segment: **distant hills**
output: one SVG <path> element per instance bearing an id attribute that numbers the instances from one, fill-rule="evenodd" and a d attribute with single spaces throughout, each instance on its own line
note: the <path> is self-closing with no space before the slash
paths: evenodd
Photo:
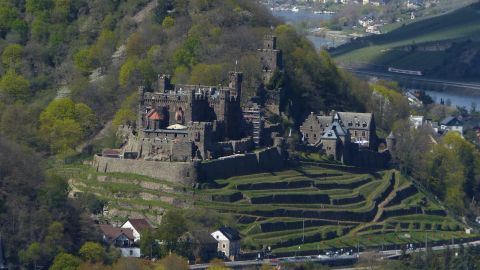
<path id="1" fill-rule="evenodd" d="M 427 77 L 439 77 L 460 80 L 478 80 L 480 73 L 480 4 L 477 3 L 443 15 L 423 20 L 404 26 L 385 34 L 361 38 L 332 50 L 331 53 L 337 63 L 348 65 L 358 65 L 373 66 L 377 68 L 384 68 L 393 67 L 414 70 L 422 70 Z"/>

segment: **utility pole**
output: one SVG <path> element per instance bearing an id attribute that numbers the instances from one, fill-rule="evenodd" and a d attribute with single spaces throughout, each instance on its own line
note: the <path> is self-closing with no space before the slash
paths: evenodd
<path id="1" fill-rule="evenodd" d="M 304 234 L 305 224 L 305 219 L 303 219 L 302 235 L 302 244 L 304 244 L 304 240 L 305 236 Z"/>

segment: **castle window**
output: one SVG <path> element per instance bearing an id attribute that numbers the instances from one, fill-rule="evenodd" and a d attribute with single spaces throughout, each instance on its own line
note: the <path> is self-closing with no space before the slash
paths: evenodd
<path id="1" fill-rule="evenodd" d="M 314 138 L 316 138 L 316 134 L 313 134 Z"/>
<path id="2" fill-rule="evenodd" d="M 354 136 L 357 136 L 357 131 L 354 131 Z"/>
<path id="3" fill-rule="evenodd" d="M 312 131 L 313 130 L 313 126 L 310 126 L 310 130 Z"/>
<path id="4" fill-rule="evenodd" d="M 306 138 L 309 138 L 309 136 L 307 132 L 305 135 Z"/>
<path id="5" fill-rule="evenodd" d="M 362 133 L 362 137 L 363 135 L 365 138 L 366 134 L 364 130 Z"/>

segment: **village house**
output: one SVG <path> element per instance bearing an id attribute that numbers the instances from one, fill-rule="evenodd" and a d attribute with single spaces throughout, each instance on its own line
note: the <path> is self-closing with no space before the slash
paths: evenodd
<path id="1" fill-rule="evenodd" d="M 453 131 L 453 132 L 457 132 L 461 135 L 463 136 L 463 122 L 457 117 L 451 116 L 444 119 L 439 123 L 440 131 L 443 133 Z"/>
<path id="2" fill-rule="evenodd" d="M 106 245 L 112 246 L 119 249 L 121 252 L 122 257 L 140 257 L 141 255 L 140 248 L 135 245 L 133 230 L 129 228 L 114 227 L 108 224 L 103 224 L 99 226 L 103 236 L 103 240 Z"/>
<path id="3" fill-rule="evenodd" d="M 143 219 L 129 219 L 120 227 L 126 229 L 130 229 L 133 231 L 134 241 L 136 243 L 140 240 L 141 236 L 142 233 L 146 230 L 152 229 L 152 227 L 148 222 L 147 220 Z"/>
<path id="4" fill-rule="evenodd" d="M 240 241 L 241 239 L 239 235 L 238 231 L 235 230 L 229 227 L 221 227 L 220 229 L 210 234 L 217 242 L 217 251 L 222 254 L 227 258 L 233 261 L 240 255 Z"/>

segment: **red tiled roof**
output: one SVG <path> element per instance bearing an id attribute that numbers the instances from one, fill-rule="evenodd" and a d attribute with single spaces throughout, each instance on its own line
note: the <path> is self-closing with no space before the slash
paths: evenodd
<path id="1" fill-rule="evenodd" d="M 152 109 L 149 113 L 148 111 L 147 117 L 152 120 L 161 120 L 163 119 L 163 115 L 156 110 L 154 109 Z"/>
<path id="2" fill-rule="evenodd" d="M 134 240 L 133 231 L 132 229 L 126 228 L 113 227 L 112 225 L 107 224 L 103 224 L 99 226 L 103 234 L 105 235 L 109 242 L 110 242 L 116 239 L 121 235 L 123 234 L 128 238 L 133 241 Z"/>
<path id="3" fill-rule="evenodd" d="M 129 219 L 130 222 L 135 229 L 136 230 L 139 232 L 140 232 L 146 229 L 151 229 L 152 227 L 147 221 L 146 219 Z"/>

